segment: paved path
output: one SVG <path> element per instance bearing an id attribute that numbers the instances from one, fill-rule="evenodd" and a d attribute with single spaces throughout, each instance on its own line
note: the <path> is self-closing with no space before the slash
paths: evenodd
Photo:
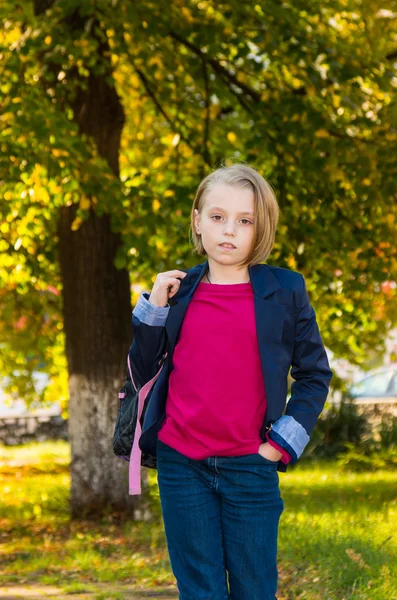
<path id="1" fill-rule="evenodd" d="M 54 586 L 32 585 L 12 585 L 0 587 L 0 600 L 94 600 L 99 597 L 102 600 L 113 600 L 114 598 L 126 600 L 145 600 L 158 598 L 160 600 L 178 600 L 178 592 L 167 588 L 160 588 L 144 589 L 134 586 L 117 586 L 106 584 L 100 585 L 90 585 L 90 589 L 95 589 L 95 591 L 82 593 L 64 593 L 61 589 Z"/>

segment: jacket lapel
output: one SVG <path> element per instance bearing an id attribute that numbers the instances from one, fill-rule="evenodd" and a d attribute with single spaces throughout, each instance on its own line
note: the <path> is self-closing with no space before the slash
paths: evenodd
<path id="1" fill-rule="evenodd" d="M 195 266 L 187 271 L 187 274 L 181 282 L 178 293 L 171 299 L 169 301 L 170 306 L 171 306 L 166 323 L 166 329 L 169 346 L 169 352 L 172 357 L 174 349 L 183 321 L 188 305 L 198 285 L 204 274 L 208 264 L 208 260 L 203 263 Z"/>
<path id="2" fill-rule="evenodd" d="M 279 389 L 281 374 L 278 369 L 282 363 L 281 344 L 286 306 L 269 297 L 281 287 L 268 265 L 264 264 L 257 264 L 252 267 L 251 276 L 251 281 L 253 285 L 257 334 L 263 376 L 266 395 L 267 408 L 264 422 L 276 420 L 278 411 L 277 400 L 280 395 Z"/>

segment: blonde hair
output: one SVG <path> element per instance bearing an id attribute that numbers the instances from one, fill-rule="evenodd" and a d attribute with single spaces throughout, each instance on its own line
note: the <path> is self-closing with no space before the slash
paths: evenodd
<path id="1" fill-rule="evenodd" d="M 193 252 L 203 256 L 207 254 L 202 244 L 201 235 L 197 233 L 194 224 L 195 208 L 200 214 L 204 207 L 206 192 L 218 184 L 225 184 L 241 188 L 250 188 L 254 193 L 254 232 L 252 245 L 248 254 L 240 266 L 249 266 L 266 261 L 274 245 L 275 235 L 279 214 L 279 209 L 275 193 L 269 182 L 263 178 L 257 170 L 243 163 L 236 163 L 221 167 L 213 171 L 204 178 L 199 185 L 194 199 L 191 214 L 191 229 L 193 248 Z"/>

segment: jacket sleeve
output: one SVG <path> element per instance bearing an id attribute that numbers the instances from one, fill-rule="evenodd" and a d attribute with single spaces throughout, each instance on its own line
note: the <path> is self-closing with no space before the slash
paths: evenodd
<path id="1" fill-rule="evenodd" d="M 150 303 L 149 299 L 150 293 L 146 292 L 142 292 L 135 307 L 132 312 L 133 341 L 129 351 L 129 356 L 132 374 L 135 385 L 141 387 L 155 376 L 159 368 L 159 363 L 165 351 L 167 339 L 165 325 L 170 308 L 169 304 L 165 307 L 158 307 Z"/>
<path id="2" fill-rule="evenodd" d="M 282 453 L 281 454 L 280 460 L 286 465 L 291 461 L 291 456 L 286 450 L 286 449 L 281 446 L 276 442 L 269 437 L 269 433 L 270 432 L 266 431 L 266 439 L 269 445 L 277 450 Z"/>
<path id="3" fill-rule="evenodd" d="M 269 433 L 267 430 L 266 434 L 266 438 L 268 443 L 282 454 L 280 458 L 281 462 L 285 463 L 283 464 L 288 464 L 291 460 L 291 455 L 281 446 L 269 437 Z"/>
<path id="4" fill-rule="evenodd" d="M 297 300 L 295 323 L 295 339 L 291 364 L 291 375 L 294 380 L 291 386 L 291 396 L 286 407 L 285 414 L 273 423 L 269 433 L 269 437 L 287 450 L 291 457 L 291 465 L 297 461 L 309 441 L 313 429 L 324 406 L 328 394 L 330 382 L 333 376 L 319 330 L 314 309 L 310 303 L 303 275 L 299 274 L 301 279 Z"/>

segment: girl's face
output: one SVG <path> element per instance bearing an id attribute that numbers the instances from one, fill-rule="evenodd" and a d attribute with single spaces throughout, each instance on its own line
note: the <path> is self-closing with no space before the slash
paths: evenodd
<path id="1" fill-rule="evenodd" d="M 204 204 L 201 214 L 195 209 L 194 225 L 196 230 L 201 236 L 203 246 L 209 257 L 223 265 L 232 265 L 240 263 L 249 253 L 254 233 L 254 192 L 248 188 L 243 189 L 225 184 L 218 184 L 205 193 Z M 221 246 L 222 242 L 233 244 L 235 248 L 230 250 Z"/>

